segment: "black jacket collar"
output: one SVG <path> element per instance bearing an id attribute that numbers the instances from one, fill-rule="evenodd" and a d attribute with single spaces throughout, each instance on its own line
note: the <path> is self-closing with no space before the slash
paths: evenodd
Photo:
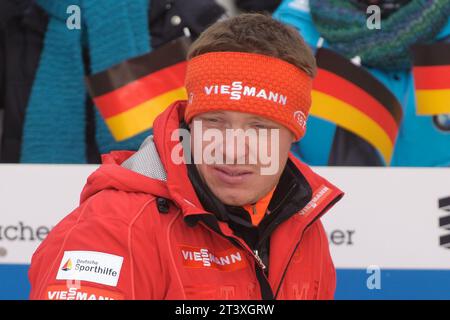
<path id="1" fill-rule="evenodd" d="M 205 183 L 201 179 L 195 165 L 190 163 L 188 166 L 188 176 L 202 205 L 205 210 L 214 214 L 217 219 L 228 223 L 230 227 L 236 234 L 242 238 L 252 247 L 256 244 L 261 237 L 268 231 L 270 233 L 275 229 L 274 227 L 287 219 L 302 209 L 312 199 L 312 191 L 304 176 L 300 172 L 292 162 L 288 160 L 268 207 L 268 212 L 257 228 L 251 224 L 251 219 L 247 211 L 243 207 L 229 206 L 225 205 L 216 197 Z"/>

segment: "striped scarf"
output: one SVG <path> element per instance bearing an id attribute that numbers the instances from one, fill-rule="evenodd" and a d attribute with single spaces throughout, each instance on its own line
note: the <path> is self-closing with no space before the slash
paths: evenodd
<path id="1" fill-rule="evenodd" d="M 38 4 L 47 12 L 50 18 L 45 37 L 43 49 L 26 112 L 22 143 L 21 162 L 26 163 L 86 163 L 86 104 L 87 94 L 84 78 L 88 69 L 92 74 L 102 71 L 124 60 L 147 53 L 151 50 L 148 26 L 148 0 L 37 0 Z M 96 110 L 96 140 L 101 154 L 114 149 L 137 149 L 146 132 L 120 143 L 115 141 L 98 112 Z M 71 13 L 67 12 L 70 5 L 77 5 L 81 10 L 82 25 L 80 30 L 67 28 L 66 22 Z M 89 52 L 90 66 L 84 66 L 83 49 Z"/>
<path id="2" fill-rule="evenodd" d="M 431 43 L 447 21 L 450 11 L 450 0 L 413 0 L 403 6 L 381 21 L 381 29 L 368 29 L 366 23 L 367 15 L 348 0 L 310 0 L 311 14 L 315 25 L 323 38 L 327 40 L 331 48 L 350 59 L 358 55 L 364 65 L 390 71 L 403 70 L 411 67 L 411 60 L 410 47 L 417 43 Z"/>

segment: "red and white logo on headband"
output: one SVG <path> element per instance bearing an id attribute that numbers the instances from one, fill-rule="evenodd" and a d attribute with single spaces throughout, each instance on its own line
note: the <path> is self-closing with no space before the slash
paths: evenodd
<path id="1" fill-rule="evenodd" d="M 287 96 L 273 91 L 243 84 L 243 81 L 234 81 L 229 84 L 219 84 L 204 86 L 204 92 L 206 96 L 213 95 L 229 95 L 229 99 L 234 100 L 240 100 L 244 96 L 254 97 L 265 100 L 273 102 L 284 106 L 287 104 Z"/>
<path id="2" fill-rule="evenodd" d="M 299 111 L 295 111 L 293 115 L 295 120 L 300 126 L 302 130 L 305 130 L 306 126 L 306 120 L 307 120 L 306 116 L 303 112 L 298 110 Z"/>

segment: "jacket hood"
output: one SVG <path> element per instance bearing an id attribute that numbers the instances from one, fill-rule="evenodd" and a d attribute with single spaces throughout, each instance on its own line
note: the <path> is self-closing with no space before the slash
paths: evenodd
<path id="1" fill-rule="evenodd" d="M 101 190 L 112 189 L 121 191 L 146 193 L 172 200 L 181 208 L 184 216 L 205 213 L 192 185 L 188 177 L 187 166 L 183 164 L 175 164 L 171 159 L 172 150 L 180 143 L 178 139 L 173 139 L 173 132 L 178 129 L 185 110 L 185 100 L 174 103 L 156 118 L 153 127 L 154 135 L 147 138 L 137 152 L 129 151 L 115 151 L 102 156 L 102 165 L 93 173 L 89 177 L 81 195 L 81 203 Z M 290 158 L 304 176 L 313 191 L 325 186 L 329 191 L 330 198 L 342 197 L 343 192 L 323 178 L 316 174 L 305 164 L 290 153 Z"/>
<path id="2" fill-rule="evenodd" d="M 172 133 L 178 128 L 184 112 L 185 104 L 181 102 L 176 102 L 168 108 L 156 118 L 153 127 L 154 134 L 145 139 L 137 152 L 131 151 L 116 151 L 102 155 L 102 165 L 88 177 L 87 182 L 81 194 L 80 203 L 102 190 L 109 189 L 131 192 L 147 193 L 159 197 L 167 198 L 177 202 L 181 208 L 196 208 L 197 212 L 201 206 L 192 188 L 185 188 L 188 183 L 187 170 L 185 165 L 176 165 L 170 159 L 171 151 L 179 141 L 171 141 Z"/>
<path id="3" fill-rule="evenodd" d="M 146 139 L 137 152 L 131 151 L 114 151 L 108 154 L 102 155 L 102 165 L 88 177 L 87 182 L 83 189 L 80 199 L 80 204 L 98 192 L 106 189 L 110 189 L 128 192 L 140 192 L 147 193 L 162 197 L 170 197 L 165 182 L 165 172 L 159 173 L 146 172 L 139 167 L 141 155 L 148 152 L 151 147 L 154 147 L 153 137 L 151 136 Z"/>

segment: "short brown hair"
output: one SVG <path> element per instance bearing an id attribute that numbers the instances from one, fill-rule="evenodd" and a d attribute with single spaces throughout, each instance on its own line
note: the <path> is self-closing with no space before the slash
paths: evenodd
<path id="1" fill-rule="evenodd" d="M 257 13 L 243 14 L 217 22 L 205 30 L 191 46 L 188 55 L 189 59 L 208 52 L 229 51 L 256 53 L 274 57 L 289 62 L 305 72 L 313 78 L 316 73 L 316 62 L 312 52 L 298 32 L 292 27 L 286 25 L 266 15 Z"/>

